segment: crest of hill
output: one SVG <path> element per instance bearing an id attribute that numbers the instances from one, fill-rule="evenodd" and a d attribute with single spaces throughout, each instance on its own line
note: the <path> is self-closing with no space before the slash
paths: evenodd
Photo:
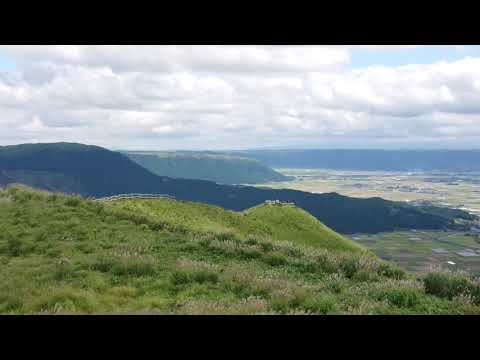
<path id="1" fill-rule="evenodd" d="M 109 206 L 149 217 L 153 220 L 160 220 L 167 223 L 174 228 L 184 227 L 190 231 L 194 231 L 218 233 L 229 233 L 246 239 L 250 236 L 257 236 L 279 241 L 287 241 L 293 243 L 331 250 L 350 251 L 362 251 L 362 247 L 332 230 L 305 211 L 296 207 L 263 204 L 242 212 L 237 212 L 225 210 L 219 207 L 197 203 L 167 199 L 150 199 L 146 200 L 132 199 L 113 201 Z"/>

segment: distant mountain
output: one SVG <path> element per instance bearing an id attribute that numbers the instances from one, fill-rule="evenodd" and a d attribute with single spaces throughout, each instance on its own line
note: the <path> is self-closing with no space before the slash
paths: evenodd
<path id="1" fill-rule="evenodd" d="M 198 179 L 212 181 L 223 184 L 250 184 L 289 180 L 289 177 L 281 174 L 253 159 L 235 156 L 218 155 L 199 152 L 179 153 L 181 152 L 152 152 L 148 153 L 142 152 L 124 152 L 129 158 L 147 169 L 157 175 L 175 178 Z"/>
<path id="2" fill-rule="evenodd" d="M 480 171 L 480 150 L 327 150 L 320 149 L 316 150 L 254 150 L 227 152 L 226 154 L 247 157 L 258 160 L 268 166 L 278 168 L 322 168 L 342 170 L 387 171 L 453 171 L 457 172 Z"/>
<path id="3" fill-rule="evenodd" d="M 244 186 L 221 185 L 204 180 L 175 179 L 156 175 L 129 159 L 126 155 L 99 147 L 67 143 L 30 144 L 0 147 L 0 173 L 7 174 L 8 183 L 19 182 L 41 189 L 80 194 L 84 196 L 101 197 L 124 193 L 170 194 L 179 199 L 206 203 L 232 210 L 245 210 L 270 199 L 293 202 L 336 231 L 343 233 L 353 233 L 362 232 L 371 233 L 401 229 L 439 229 L 456 228 L 454 216 L 448 213 L 439 214 L 427 209 L 419 208 L 403 203 L 389 201 L 378 198 L 363 199 L 346 197 L 335 193 L 317 194 L 285 189 L 269 189 Z M 57 184 L 62 177 L 66 182 Z M 29 174 L 21 177 L 17 174 Z"/>

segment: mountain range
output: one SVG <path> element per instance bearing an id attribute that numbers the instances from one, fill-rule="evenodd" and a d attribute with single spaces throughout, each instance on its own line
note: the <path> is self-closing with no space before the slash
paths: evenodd
<path id="1" fill-rule="evenodd" d="M 276 168 L 321 168 L 337 170 L 391 171 L 444 171 L 461 172 L 480 171 L 480 150 L 398 150 L 334 149 L 290 150 L 253 150 L 224 152 L 227 154 L 245 157 L 257 160 L 268 166 Z"/>

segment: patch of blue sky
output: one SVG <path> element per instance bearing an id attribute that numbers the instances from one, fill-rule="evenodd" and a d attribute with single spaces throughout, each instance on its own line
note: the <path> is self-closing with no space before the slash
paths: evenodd
<path id="1" fill-rule="evenodd" d="M 469 57 L 480 57 L 480 46 L 476 45 L 450 46 L 427 45 L 427 46 L 415 48 L 400 48 L 396 49 L 388 48 L 384 49 L 380 48 L 374 49 L 359 48 L 351 50 L 351 60 L 347 67 L 350 69 L 356 69 L 365 68 L 369 66 L 389 66 L 389 67 L 413 64 L 429 64 L 442 61 L 451 62 L 460 60 Z"/>
<path id="2" fill-rule="evenodd" d="M 14 59 L 0 52 L 0 71 L 5 71 L 14 70 L 16 67 L 16 63 Z"/>

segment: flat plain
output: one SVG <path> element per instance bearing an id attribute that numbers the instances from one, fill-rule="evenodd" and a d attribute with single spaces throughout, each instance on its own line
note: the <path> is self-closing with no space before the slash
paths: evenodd
<path id="1" fill-rule="evenodd" d="M 295 179 L 291 181 L 259 185 L 274 188 L 287 188 L 318 193 L 333 192 L 348 196 L 365 198 L 374 197 L 381 197 L 388 200 L 416 203 L 425 203 L 462 209 L 480 216 L 480 173 L 430 172 L 407 172 L 343 171 L 324 169 L 276 169 L 282 173 Z M 466 232 L 418 231 L 401 231 L 376 234 L 353 234 L 351 238 L 372 251 L 379 257 L 393 262 L 407 270 L 419 273 L 428 271 L 435 267 L 463 270 L 471 273 L 480 274 L 480 224 L 478 229 Z"/>

